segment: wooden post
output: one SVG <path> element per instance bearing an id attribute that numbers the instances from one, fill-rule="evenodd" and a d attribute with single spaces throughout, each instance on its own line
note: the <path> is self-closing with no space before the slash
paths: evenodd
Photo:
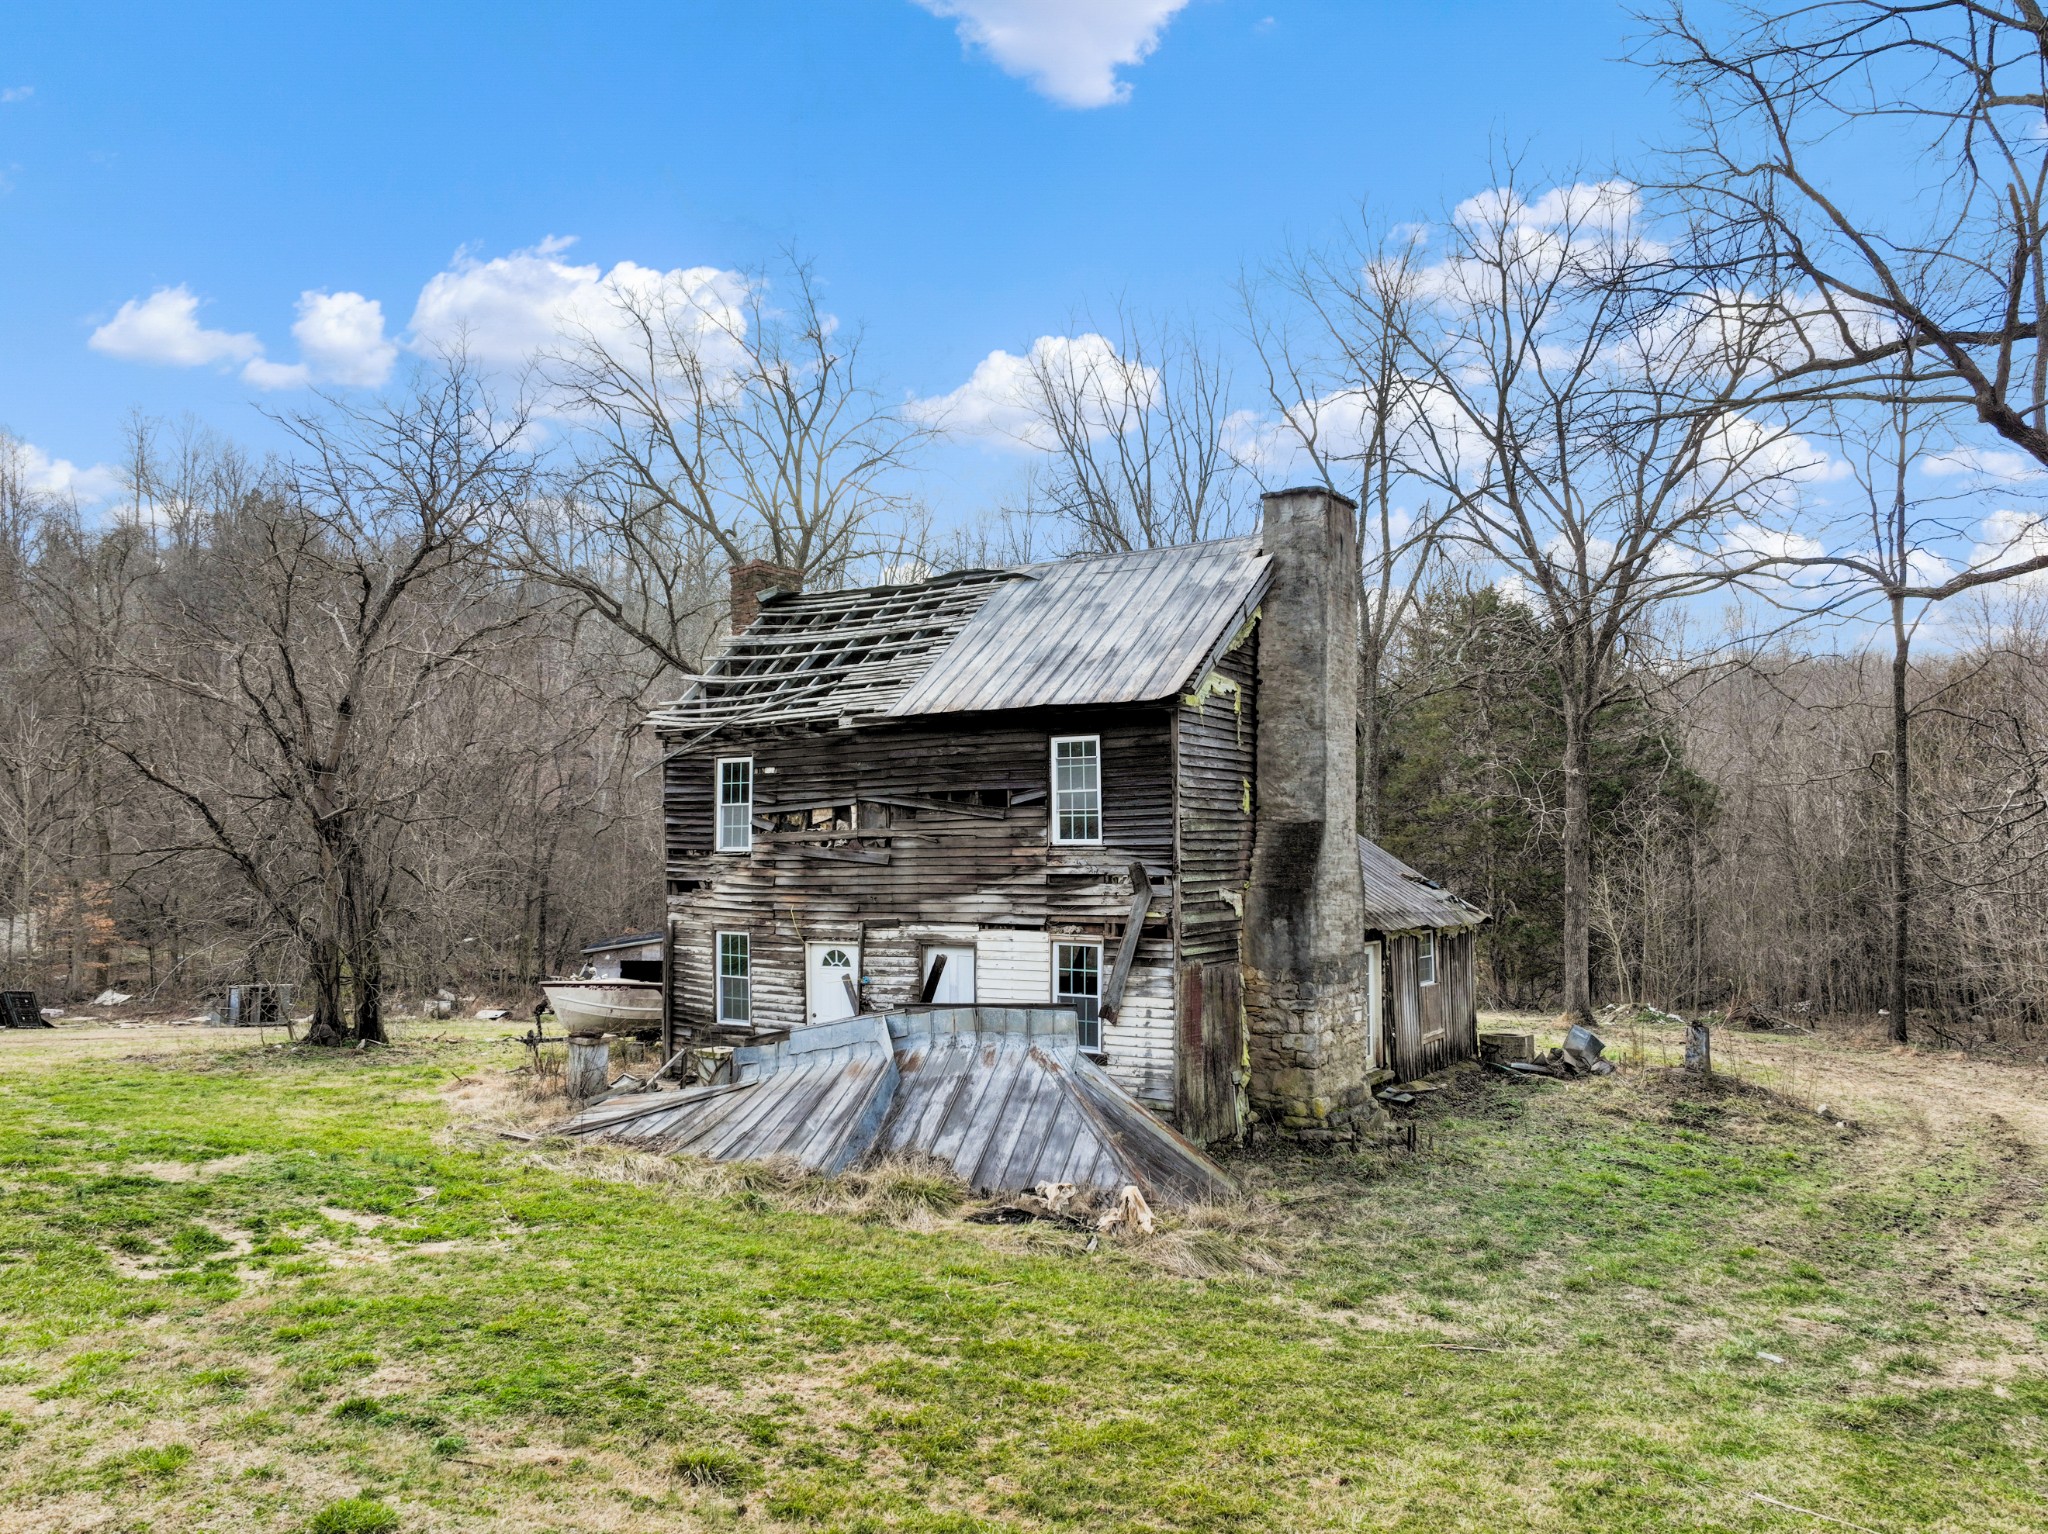
<path id="1" fill-rule="evenodd" d="M 1712 1074 L 1710 1030 L 1704 1023 L 1696 1020 L 1687 1022 L 1684 1055 L 1684 1068 L 1688 1073 L 1706 1077 Z"/>
<path id="2" fill-rule="evenodd" d="M 609 1084 L 609 1044 L 603 1036 L 572 1035 L 567 1039 L 567 1093 L 572 1101 L 583 1102 L 603 1095 Z"/>
<path id="3" fill-rule="evenodd" d="M 661 958 L 661 982 L 662 986 L 661 1015 L 662 1051 L 665 1057 L 671 1057 L 677 1052 L 674 1000 L 674 967 L 675 945 L 674 922 L 672 915 L 665 912 Z"/>

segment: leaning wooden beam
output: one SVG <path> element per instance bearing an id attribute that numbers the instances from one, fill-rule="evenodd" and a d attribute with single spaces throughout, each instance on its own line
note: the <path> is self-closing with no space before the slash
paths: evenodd
<path id="1" fill-rule="evenodd" d="M 1153 895 L 1150 879 L 1141 860 L 1133 859 L 1129 865 L 1129 875 L 1133 891 L 1133 897 L 1122 942 L 1114 966 L 1101 991 L 1099 1010 L 1103 1020 L 1116 1022 L 1123 990 L 1130 972 L 1141 935 L 1142 925 Z"/>

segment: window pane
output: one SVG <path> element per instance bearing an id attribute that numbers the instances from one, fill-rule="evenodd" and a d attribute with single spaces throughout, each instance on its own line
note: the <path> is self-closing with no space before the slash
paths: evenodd
<path id="1" fill-rule="evenodd" d="M 751 848 L 752 790 L 752 760 L 743 759 L 721 759 L 718 764 L 716 846 L 719 851 L 743 851 Z"/>
<path id="2" fill-rule="evenodd" d="M 1055 839 L 1061 842 L 1092 842 L 1101 840 L 1100 750 L 1098 738 L 1090 737 L 1055 741 L 1053 748 Z"/>
<path id="3" fill-rule="evenodd" d="M 718 939 L 718 1020 L 744 1022 L 750 1020 L 750 937 L 743 933 L 720 933 Z"/>
<path id="4" fill-rule="evenodd" d="M 1054 1000 L 1056 1005 L 1072 1006 L 1079 1020 L 1079 1041 L 1084 1048 L 1100 1047 L 1099 1003 L 1101 950 L 1096 944 L 1056 944 Z"/>

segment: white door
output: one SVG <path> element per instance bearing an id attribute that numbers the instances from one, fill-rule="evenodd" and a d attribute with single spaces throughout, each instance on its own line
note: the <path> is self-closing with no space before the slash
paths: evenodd
<path id="1" fill-rule="evenodd" d="M 1384 1019 L 1382 984 L 1383 969 L 1382 944 L 1375 942 L 1364 944 L 1368 982 L 1367 991 L 1366 1036 L 1368 1047 L 1368 1059 L 1376 1066 L 1386 1061 L 1386 1054 L 1381 1037 Z"/>
<path id="2" fill-rule="evenodd" d="M 809 943 L 807 947 L 807 1020 L 812 1023 L 827 1022 L 854 1016 L 858 1011 L 859 948 L 851 943 Z"/>
<path id="3" fill-rule="evenodd" d="M 941 946 L 924 949 L 923 982 L 927 988 L 931 985 L 933 970 L 943 964 L 931 1002 L 942 1005 L 972 1005 L 975 1000 L 975 949 L 971 946 Z"/>

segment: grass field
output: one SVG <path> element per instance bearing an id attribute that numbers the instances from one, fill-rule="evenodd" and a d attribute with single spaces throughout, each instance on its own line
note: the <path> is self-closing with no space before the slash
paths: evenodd
<path id="1" fill-rule="evenodd" d="M 1234 1159 L 1247 1202 L 1089 1253 L 1078 1233 L 965 1225 L 946 1179 L 910 1168 L 845 1185 L 498 1140 L 461 1123 L 512 1103 L 504 1028 L 410 1027 L 391 1050 L 320 1054 L 195 1029 L 0 1035 L 0 1527 L 9 1530 L 921 1530 L 1978 1530 L 2048 1528 L 2048 1247 L 2040 1214 L 2048 1072 L 1806 1040 L 1744 1041 L 1739 1082 L 1703 1091 L 1645 1061 L 1601 1082 L 1520 1084 L 1471 1072 L 1423 1109 L 1419 1154 Z"/>

